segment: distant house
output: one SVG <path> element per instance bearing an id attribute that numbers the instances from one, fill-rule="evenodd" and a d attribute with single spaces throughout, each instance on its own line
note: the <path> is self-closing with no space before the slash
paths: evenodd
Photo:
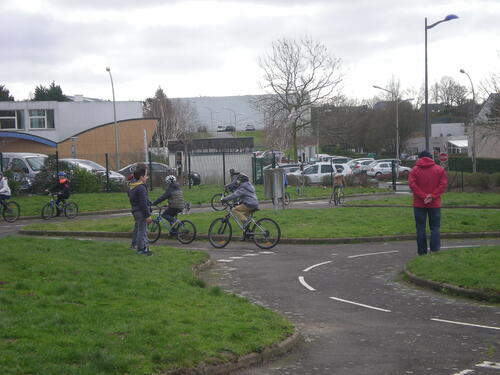
<path id="1" fill-rule="evenodd" d="M 443 152 L 456 154 L 467 153 L 468 151 L 468 141 L 467 136 L 465 133 L 465 125 L 462 123 L 437 123 L 431 125 L 430 149 L 436 154 Z M 416 136 L 408 139 L 405 144 L 405 151 L 410 154 L 417 154 L 425 149 L 425 137 L 421 136 Z"/>
<path id="2" fill-rule="evenodd" d="M 476 132 L 476 156 L 479 158 L 500 158 L 500 93 L 493 94 L 490 94 L 488 98 L 477 115 L 475 120 Z M 469 143 L 472 144 L 473 140 L 472 139 L 473 132 L 469 129 L 468 134 Z M 469 150 L 469 155 L 471 155 L 471 150 Z"/>

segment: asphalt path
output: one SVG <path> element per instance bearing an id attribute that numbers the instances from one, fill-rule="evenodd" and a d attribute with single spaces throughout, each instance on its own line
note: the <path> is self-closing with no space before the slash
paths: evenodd
<path id="1" fill-rule="evenodd" d="M 219 285 L 225 290 L 244 296 L 254 302 L 272 309 L 287 317 L 298 327 L 304 339 L 290 354 L 261 366 L 241 371 L 241 375 L 282 374 L 373 374 L 500 375 L 500 306 L 444 295 L 408 284 L 399 280 L 402 266 L 416 254 L 414 242 L 397 242 L 337 245 L 280 245 L 268 251 L 260 250 L 251 243 L 233 241 L 223 250 L 212 249 L 207 242 L 195 242 L 186 246 L 167 240 L 160 240 L 159 244 L 209 252 L 216 265 L 205 275 L 209 282 Z M 500 244 L 500 239 L 443 240 L 443 251 L 456 247 Z M 31 220 L 0 224 L 0 236 L 13 234 Z M 328 202 L 313 201 L 296 203 L 301 208 L 323 207 Z M 76 219 L 92 219 L 101 217 L 81 217 Z"/>

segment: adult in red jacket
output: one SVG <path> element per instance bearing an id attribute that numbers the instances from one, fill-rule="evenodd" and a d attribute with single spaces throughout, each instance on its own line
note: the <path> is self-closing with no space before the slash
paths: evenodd
<path id="1" fill-rule="evenodd" d="M 427 248 L 426 227 L 427 215 L 429 218 L 429 225 L 431 233 L 430 248 L 430 252 L 436 252 L 440 250 L 440 228 L 441 206 L 441 195 L 445 192 L 447 185 L 447 178 L 446 173 L 443 168 L 439 166 L 433 161 L 432 156 L 428 151 L 422 151 L 415 165 L 412 169 L 408 177 L 409 185 L 413 193 L 413 203 L 417 237 L 417 249 L 418 255 L 424 255 L 428 252 Z"/>

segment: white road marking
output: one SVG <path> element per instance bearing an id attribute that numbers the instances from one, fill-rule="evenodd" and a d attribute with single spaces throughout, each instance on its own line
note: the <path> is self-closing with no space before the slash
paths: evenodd
<path id="1" fill-rule="evenodd" d="M 327 201 L 311 201 L 307 202 L 296 202 L 299 203 L 303 203 L 311 205 L 318 205 L 327 203 Z"/>
<path id="2" fill-rule="evenodd" d="M 400 252 L 396 250 L 392 251 L 380 252 L 373 253 L 369 253 L 356 255 L 348 256 L 348 258 L 354 258 L 367 256 L 383 254 L 386 254 Z"/>
<path id="3" fill-rule="evenodd" d="M 261 251 L 258 253 L 263 254 L 273 254 L 276 252 L 270 251 Z"/>
<path id="4" fill-rule="evenodd" d="M 461 322 L 445 320 L 442 319 L 432 318 L 430 320 L 447 323 L 461 325 L 476 327 L 489 329 L 500 330 L 500 327 L 487 326 L 483 325 L 474 324 Z"/>
<path id="5" fill-rule="evenodd" d="M 233 260 L 227 259 L 220 259 L 216 261 L 220 262 L 224 262 L 226 263 L 233 262 Z"/>
<path id="6" fill-rule="evenodd" d="M 463 370 L 457 373 L 451 374 L 454 375 L 465 375 L 469 374 L 474 373 L 474 370 L 470 369 L 467 369 Z"/>
<path id="7" fill-rule="evenodd" d="M 300 283 L 306 288 L 311 291 L 315 291 L 315 289 L 305 282 L 304 278 L 302 277 L 304 276 L 299 276 L 298 278 Z"/>
<path id="8" fill-rule="evenodd" d="M 474 366 L 479 367 L 495 369 L 500 369 L 500 363 L 497 362 L 493 362 L 485 361 L 483 362 Z"/>
<path id="9" fill-rule="evenodd" d="M 232 256 L 234 257 L 230 257 L 230 259 L 243 259 L 243 257 L 237 256 Z"/>
<path id="10" fill-rule="evenodd" d="M 258 254 L 250 253 L 246 253 L 248 254 L 243 254 L 244 257 L 254 256 L 258 256 Z"/>
<path id="11" fill-rule="evenodd" d="M 384 312 L 391 312 L 391 310 L 384 309 L 368 305 L 355 302 L 347 300 L 334 297 L 328 297 L 331 299 L 347 303 L 357 305 L 359 306 Z"/>
<path id="12" fill-rule="evenodd" d="M 306 269 L 303 270 L 303 272 L 307 272 L 312 269 L 319 266 L 333 262 L 331 261 L 324 261 L 326 262 L 319 263 L 306 268 Z"/>
<path id="13" fill-rule="evenodd" d="M 461 248 L 478 247 L 482 246 L 483 245 L 462 245 L 458 246 L 441 246 L 441 249 L 448 249 Z"/>

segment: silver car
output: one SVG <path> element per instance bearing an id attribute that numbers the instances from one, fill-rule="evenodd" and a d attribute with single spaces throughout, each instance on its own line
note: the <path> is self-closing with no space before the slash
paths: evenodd
<path id="1" fill-rule="evenodd" d="M 106 171 L 105 167 L 93 161 L 89 160 L 83 159 L 64 158 L 58 160 L 65 162 L 77 167 L 88 171 L 92 173 L 97 174 L 105 175 Z M 109 179 L 114 182 L 121 183 L 125 183 L 125 177 L 117 172 L 109 170 Z"/>

